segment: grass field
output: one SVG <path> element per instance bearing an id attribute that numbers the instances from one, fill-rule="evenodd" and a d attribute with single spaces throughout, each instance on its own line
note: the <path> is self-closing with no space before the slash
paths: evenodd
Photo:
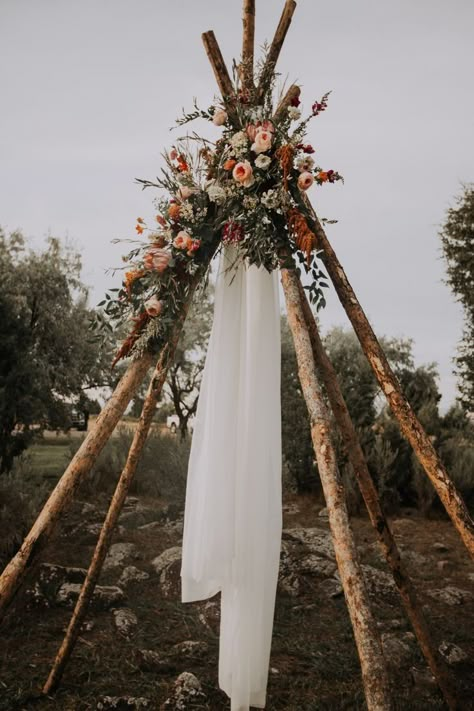
<path id="1" fill-rule="evenodd" d="M 67 437 L 60 437 L 57 441 L 51 440 L 45 440 L 31 446 L 28 450 L 26 455 L 29 461 L 29 468 L 32 474 L 41 476 L 45 478 L 52 478 L 59 477 L 63 472 L 71 457 L 71 440 Z"/>

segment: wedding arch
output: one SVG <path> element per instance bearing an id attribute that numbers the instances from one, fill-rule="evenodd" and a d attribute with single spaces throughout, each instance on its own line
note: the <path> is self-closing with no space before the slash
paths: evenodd
<path id="1" fill-rule="evenodd" d="M 347 510 L 344 489 L 336 461 L 331 429 L 338 428 L 371 520 L 423 654 L 450 709 L 459 707 L 443 660 L 432 639 L 425 616 L 384 513 L 332 365 L 324 349 L 309 301 L 318 307 L 324 302 L 325 268 L 394 415 L 469 552 L 474 557 L 474 525 L 465 504 L 446 471 L 431 442 L 406 399 L 305 190 L 313 183 L 332 183 L 342 178 L 336 171 L 316 167 L 311 146 L 304 141 L 307 122 L 326 108 L 327 95 L 313 104 L 309 117 L 300 120 L 300 88 L 293 84 L 273 107 L 275 67 L 296 7 L 295 0 L 287 0 L 271 44 L 257 72 L 254 57 L 255 0 L 244 0 L 242 57 L 232 80 L 212 30 L 201 36 L 222 97 L 221 103 L 205 111 L 198 108 L 181 119 L 183 124 L 200 116 L 223 128 L 222 138 L 212 147 L 196 136 L 198 151 L 179 143 L 166 155 L 167 165 L 163 179 L 147 185 L 165 188 L 172 195 L 160 202 L 156 228 L 151 228 L 139 217 L 137 233 L 149 232 L 152 243 L 129 254 L 131 265 L 118 298 L 109 306 L 111 314 L 133 316 L 135 326 L 115 358 L 131 358 L 125 373 L 58 483 L 19 550 L 0 576 L 0 621 L 63 514 L 118 423 L 132 397 L 155 362 L 139 422 L 98 539 L 91 563 L 63 642 L 43 690 L 48 694 L 57 687 L 77 637 L 111 540 L 112 533 L 131 484 L 193 296 L 206 275 L 211 260 L 224 243 L 236 247 L 250 264 L 280 272 L 290 328 L 295 346 L 301 386 L 310 417 L 313 444 L 327 506 L 332 540 L 359 656 L 367 705 L 370 710 L 393 709 L 389 680 L 377 625 L 373 618 Z M 304 288 L 300 274 L 306 274 L 311 282 Z"/>

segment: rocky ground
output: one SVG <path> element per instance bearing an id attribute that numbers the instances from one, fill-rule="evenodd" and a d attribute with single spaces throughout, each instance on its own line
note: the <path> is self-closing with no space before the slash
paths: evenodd
<path id="1" fill-rule="evenodd" d="M 0 643 L 0 709 L 75 710 L 120 709 L 207 709 L 218 711 L 230 708 L 226 696 L 217 687 L 219 599 L 193 604 L 180 604 L 179 582 L 182 524 L 182 511 L 157 501 L 128 498 L 89 613 L 58 692 L 49 698 L 39 693 L 61 641 L 97 538 L 105 503 L 77 502 L 66 516 L 24 591 L 20 594 L 3 627 Z M 316 711 L 365 708 L 354 641 L 337 572 L 325 511 L 310 497 L 294 497 L 285 504 L 285 518 L 267 704 L 268 711 Z M 461 701 L 461 709 L 474 709 L 474 569 L 449 521 L 427 520 L 406 511 L 404 516 L 393 520 L 393 528 L 423 601 L 435 639 L 447 661 Z M 397 708 L 404 711 L 445 708 L 421 656 L 367 519 L 355 519 L 354 527 L 374 608 L 391 671 Z"/>

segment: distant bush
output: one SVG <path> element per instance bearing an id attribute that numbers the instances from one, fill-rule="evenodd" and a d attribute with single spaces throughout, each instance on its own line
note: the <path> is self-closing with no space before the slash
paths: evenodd
<path id="1" fill-rule="evenodd" d="M 136 474 L 131 487 L 130 493 L 143 496 L 162 497 L 170 501 L 184 501 L 190 445 L 190 438 L 182 442 L 179 438 L 166 433 L 152 431 L 149 435 L 139 461 Z M 115 487 L 126 460 L 133 436 L 133 430 L 121 426 L 115 435 L 111 437 L 83 484 L 83 490 L 88 496 L 97 493 L 111 493 Z M 73 452 L 79 447 L 80 443 L 76 440 L 73 444 Z"/>

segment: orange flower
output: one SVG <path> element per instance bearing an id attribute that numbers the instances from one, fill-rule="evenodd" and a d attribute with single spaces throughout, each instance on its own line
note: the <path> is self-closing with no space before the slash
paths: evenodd
<path id="1" fill-rule="evenodd" d="M 179 205 L 175 203 L 171 203 L 168 209 L 168 214 L 170 219 L 176 222 L 179 220 L 180 214 L 180 207 Z"/>
<path id="2" fill-rule="evenodd" d="M 236 165 L 236 161 L 233 159 L 228 159 L 224 164 L 223 166 L 224 170 L 228 171 L 232 171 L 235 165 Z"/>
<path id="3" fill-rule="evenodd" d="M 327 172 L 323 171 L 322 171 L 317 174 L 317 179 L 324 183 L 325 182 L 327 182 L 328 178 L 329 177 Z"/>
<path id="4" fill-rule="evenodd" d="M 189 171 L 189 167 L 186 161 L 184 155 L 180 154 L 177 159 L 178 163 L 177 169 L 181 172 L 187 172 Z"/>
<path id="5" fill-rule="evenodd" d="M 144 218 L 138 217 L 137 220 L 138 223 L 141 224 L 145 224 L 144 220 L 142 219 Z"/>
<path id="6" fill-rule="evenodd" d="M 138 234 L 142 234 L 144 230 L 144 228 L 140 225 L 142 224 L 137 223 L 136 228 L 135 228 Z"/>
<path id="7" fill-rule="evenodd" d="M 156 215 L 156 220 L 161 226 L 165 226 L 166 224 L 166 220 L 160 215 Z"/>
<path id="8" fill-rule="evenodd" d="M 124 278 L 124 286 L 127 293 L 130 298 L 131 293 L 131 289 L 135 281 L 140 278 L 146 273 L 142 270 L 130 270 L 125 273 Z"/>

